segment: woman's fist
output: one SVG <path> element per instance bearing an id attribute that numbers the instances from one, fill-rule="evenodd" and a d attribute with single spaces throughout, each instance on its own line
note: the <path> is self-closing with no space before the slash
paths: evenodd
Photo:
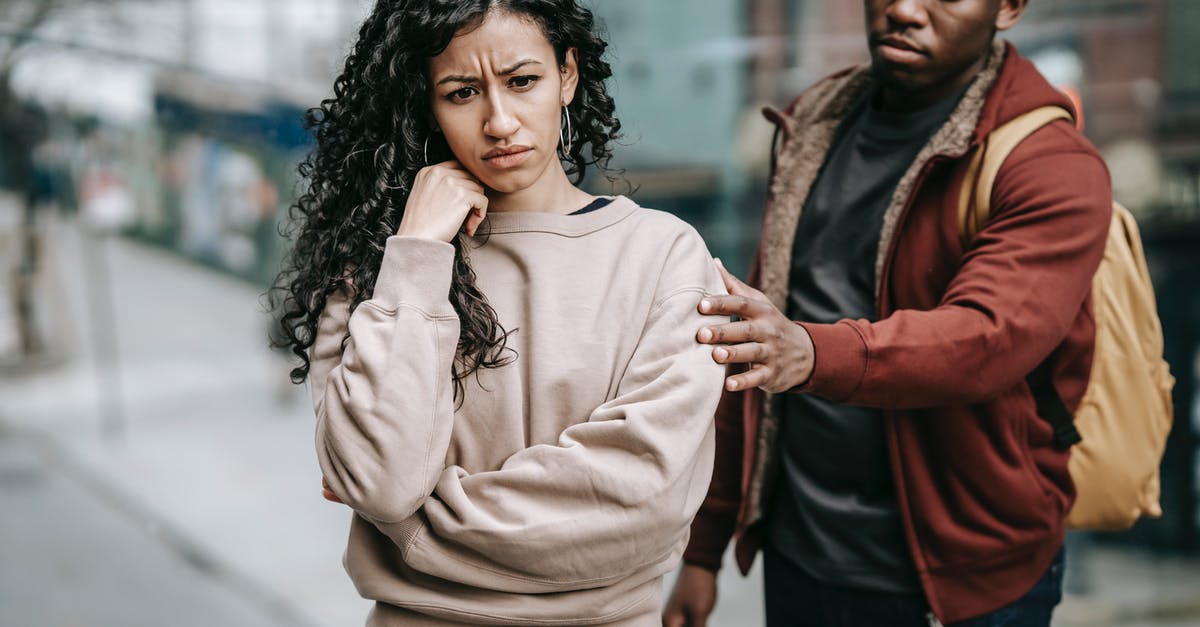
<path id="1" fill-rule="evenodd" d="M 448 161 L 422 168 L 415 178 L 412 190 L 409 196 L 397 235 L 423 238 L 449 242 L 463 229 L 472 236 L 486 215 L 488 202 L 483 185 L 456 161 Z"/>

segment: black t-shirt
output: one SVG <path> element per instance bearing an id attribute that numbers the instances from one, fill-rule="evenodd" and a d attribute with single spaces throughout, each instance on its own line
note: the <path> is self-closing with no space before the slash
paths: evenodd
<path id="1" fill-rule="evenodd" d="M 575 211 L 567 215 L 580 215 L 592 212 L 600 209 L 611 203 L 613 199 L 608 197 L 597 197 L 592 202 L 580 209 Z"/>
<path id="2" fill-rule="evenodd" d="M 807 394 L 787 394 L 784 398 L 780 437 L 782 470 L 768 519 L 768 542 L 813 577 L 834 585 L 884 592 L 914 593 L 920 590 L 898 513 L 882 414 L 879 410 L 838 404 Z M 787 315 L 793 320 L 831 324 L 845 318 L 876 320 L 875 268 L 883 217 L 899 182 L 931 135 L 947 120 L 963 92 L 917 113 L 898 115 L 880 111 L 871 106 L 872 93 L 865 97 L 842 125 L 813 188 L 798 225 L 792 256 Z"/>

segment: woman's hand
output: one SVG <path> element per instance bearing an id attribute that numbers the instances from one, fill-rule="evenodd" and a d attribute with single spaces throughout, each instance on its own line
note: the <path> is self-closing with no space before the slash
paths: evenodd
<path id="1" fill-rule="evenodd" d="M 332 491 L 326 479 L 322 476 L 322 496 L 327 500 L 335 503 L 344 504 Z"/>
<path id="2" fill-rule="evenodd" d="M 415 178 L 412 190 L 409 196 L 397 235 L 423 238 L 451 242 L 462 228 L 472 237 L 486 215 L 488 202 L 483 185 L 456 161 L 447 161 L 421 169 Z"/>

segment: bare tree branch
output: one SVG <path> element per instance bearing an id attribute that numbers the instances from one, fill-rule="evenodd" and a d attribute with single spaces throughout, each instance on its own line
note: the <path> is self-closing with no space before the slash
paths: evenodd
<path id="1" fill-rule="evenodd" d="M 13 22 L 17 35 L 11 39 L 0 57 L 0 84 L 7 85 L 7 79 L 21 50 L 29 41 L 28 36 L 44 25 L 64 4 L 64 0 L 0 0 L 0 15 L 5 23 L 16 17 Z M 26 16 L 19 17 L 23 9 L 29 12 Z"/>
<path id="2" fill-rule="evenodd" d="M 0 98 L 6 96 L 10 88 L 11 74 L 21 55 L 31 42 L 35 41 L 37 32 L 56 18 L 69 11 L 90 8 L 114 8 L 124 0 L 0 0 L 0 25 L 7 34 L 0 34 Z M 121 21 L 115 11 L 109 16 L 118 22 Z"/>

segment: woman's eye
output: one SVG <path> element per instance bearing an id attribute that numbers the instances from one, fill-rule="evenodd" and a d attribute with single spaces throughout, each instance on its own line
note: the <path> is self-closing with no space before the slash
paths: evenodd
<path id="1" fill-rule="evenodd" d="M 515 77 L 510 80 L 510 85 L 517 88 L 527 88 L 533 85 L 533 84 L 540 78 L 534 75 L 528 75 L 524 76 L 519 76 Z"/>
<path id="2" fill-rule="evenodd" d="M 455 101 L 463 101 L 468 99 L 474 94 L 474 89 L 469 87 L 464 87 L 464 88 L 454 91 L 448 94 L 448 99 Z"/>

